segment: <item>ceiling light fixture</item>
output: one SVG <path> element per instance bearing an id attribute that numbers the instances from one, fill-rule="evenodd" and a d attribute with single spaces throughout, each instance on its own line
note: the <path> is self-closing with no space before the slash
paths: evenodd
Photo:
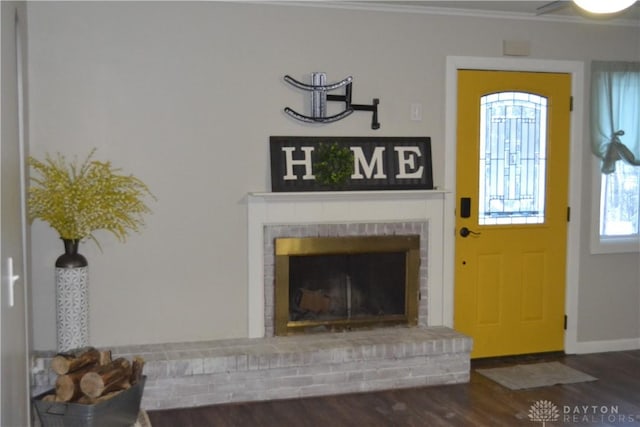
<path id="1" fill-rule="evenodd" d="M 607 1 L 599 0 L 572 0 L 579 7 L 588 12 L 596 14 L 609 14 L 619 12 L 633 5 L 636 0 L 605 0 Z"/>

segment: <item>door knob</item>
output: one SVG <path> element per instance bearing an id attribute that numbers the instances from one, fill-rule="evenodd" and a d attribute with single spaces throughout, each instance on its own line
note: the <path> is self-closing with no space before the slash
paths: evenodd
<path id="1" fill-rule="evenodd" d="M 21 277 L 18 275 L 13 275 L 13 260 L 12 256 L 7 258 L 8 284 L 8 301 L 9 307 L 13 307 L 15 303 L 14 301 L 15 289 L 15 282 Z"/>
<path id="2" fill-rule="evenodd" d="M 464 238 L 468 237 L 470 235 L 478 235 L 482 234 L 480 232 L 476 232 L 471 230 L 466 227 L 462 227 L 459 232 L 460 236 Z"/>

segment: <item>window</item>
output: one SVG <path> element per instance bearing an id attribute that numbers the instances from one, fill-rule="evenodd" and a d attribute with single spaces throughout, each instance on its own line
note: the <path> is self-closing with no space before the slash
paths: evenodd
<path id="1" fill-rule="evenodd" d="M 640 252 L 640 63 L 608 62 L 593 62 L 592 67 L 592 98 L 591 121 L 592 150 L 597 159 L 594 163 L 594 200 L 592 212 L 592 253 Z"/>
<path id="2" fill-rule="evenodd" d="M 629 165 L 620 161 L 614 173 L 601 175 L 600 223 L 599 228 L 601 238 L 607 238 L 623 236 L 631 236 L 639 234 L 640 181 L 640 168 Z"/>
<path id="3" fill-rule="evenodd" d="M 483 225 L 530 224 L 544 223 L 545 213 L 546 141 L 547 107 L 547 99 L 538 95 L 520 92 L 500 92 L 481 97 L 479 183 L 480 193 L 479 198 L 480 202 L 478 224 Z"/>

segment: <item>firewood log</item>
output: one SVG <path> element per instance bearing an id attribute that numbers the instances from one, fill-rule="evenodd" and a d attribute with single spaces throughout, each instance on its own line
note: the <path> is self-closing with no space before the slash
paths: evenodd
<path id="1" fill-rule="evenodd" d="M 92 396 L 87 395 L 83 390 L 84 395 L 79 399 L 83 401 L 85 397 L 87 401 L 93 403 L 97 403 L 108 399 L 114 396 L 120 392 L 131 388 L 131 384 L 128 377 L 122 377 L 118 379 L 114 379 L 111 383 L 103 385 L 105 387 L 96 386 L 94 391 L 92 392 Z"/>
<path id="2" fill-rule="evenodd" d="M 142 376 L 143 369 L 145 362 L 144 358 L 140 356 L 133 356 L 132 366 L 131 385 L 135 384 L 139 382 Z"/>
<path id="3" fill-rule="evenodd" d="M 124 389 L 120 390 L 114 391 L 104 394 L 96 399 L 95 402 L 96 403 L 111 399 L 124 391 Z"/>
<path id="4" fill-rule="evenodd" d="M 94 365 L 90 365 L 70 373 L 58 376 L 55 383 L 56 397 L 56 401 L 67 402 L 72 401 L 78 398 L 82 395 L 79 384 L 83 376 L 94 368 Z"/>
<path id="5" fill-rule="evenodd" d="M 57 375 L 64 375 L 70 372 L 72 372 L 86 366 L 98 363 L 100 359 L 100 352 L 96 349 L 92 347 L 86 347 L 67 353 L 60 353 L 53 358 L 51 362 L 51 368 Z"/>
<path id="6" fill-rule="evenodd" d="M 99 367 L 93 371 L 85 373 L 80 381 L 80 388 L 84 394 L 91 398 L 96 398 L 100 396 L 104 393 L 122 388 L 126 388 L 129 384 L 129 380 L 132 371 L 130 362 L 123 358 L 118 358 L 107 365 Z"/>
<path id="7" fill-rule="evenodd" d="M 114 392 L 122 391 L 131 388 L 130 377 L 123 377 L 123 378 L 110 383 L 105 386 L 100 395 L 97 399 L 99 401 L 104 400 L 103 397 Z"/>
<path id="8" fill-rule="evenodd" d="M 103 351 L 100 351 L 100 355 L 98 363 L 101 367 L 102 366 L 106 365 L 112 362 L 112 355 L 111 350 L 107 350 Z"/>
<path id="9" fill-rule="evenodd" d="M 330 297 L 320 290 L 309 290 L 302 288 L 299 300 L 299 308 L 302 310 L 309 311 L 313 313 L 317 314 L 329 311 L 331 304 L 331 297 Z"/>

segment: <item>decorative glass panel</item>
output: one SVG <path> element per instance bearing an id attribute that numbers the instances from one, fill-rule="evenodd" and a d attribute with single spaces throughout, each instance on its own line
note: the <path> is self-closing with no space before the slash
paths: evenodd
<path id="1" fill-rule="evenodd" d="M 545 208 L 545 191 L 547 136 L 547 99 L 534 94 L 519 92 L 502 92 L 481 97 L 479 180 L 479 225 L 521 224 L 535 224 L 544 222 Z"/>

